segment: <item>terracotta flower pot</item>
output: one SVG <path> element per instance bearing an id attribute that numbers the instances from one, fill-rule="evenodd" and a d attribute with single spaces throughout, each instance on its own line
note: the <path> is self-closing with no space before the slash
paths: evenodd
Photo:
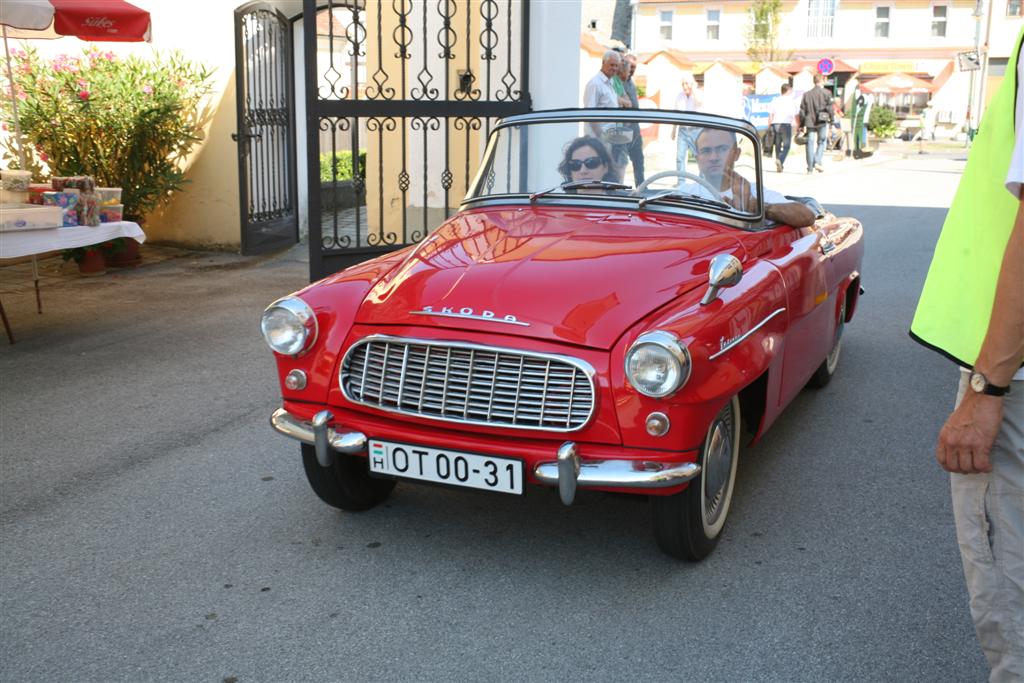
<path id="1" fill-rule="evenodd" d="M 97 249 L 89 249 L 84 254 L 81 259 L 77 262 L 80 274 L 86 276 L 101 275 L 106 272 L 106 263 L 105 258 L 101 250 Z"/>
<path id="2" fill-rule="evenodd" d="M 111 267 L 133 267 L 139 265 L 142 261 L 142 256 L 140 252 L 140 246 L 138 242 L 131 238 L 121 238 L 124 246 L 122 250 L 111 253 L 106 256 L 106 264 Z"/>

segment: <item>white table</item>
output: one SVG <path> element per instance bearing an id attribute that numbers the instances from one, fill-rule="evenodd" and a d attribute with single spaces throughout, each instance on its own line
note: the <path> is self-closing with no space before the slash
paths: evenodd
<path id="1" fill-rule="evenodd" d="M 6 259 L 32 256 L 33 276 L 38 312 L 42 313 L 36 256 L 43 253 L 98 244 L 121 237 L 131 238 L 142 244 L 147 237 L 138 224 L 128 221 L 102 223 L 97 227 L 81 226 L 60 227 L 26 230 L 8 230 L 0 231 L 0 259 Z M 10 343 L 14 343 L 13 335 L 1 303 L 0 304 L 0 315 Z"/>
<path id="2" fill-rule="evenodd" d="M 0 231 L 0 259 L 4 259 L 35 255 L 52 251 L 82 247 L 105 242 L 120 237 L 132 238 L 141 243 L 147 238 L 137 223 L 126 221 L 103 223 L 96 227 L 79 226 L 25 230 L 14 230 Z"/>

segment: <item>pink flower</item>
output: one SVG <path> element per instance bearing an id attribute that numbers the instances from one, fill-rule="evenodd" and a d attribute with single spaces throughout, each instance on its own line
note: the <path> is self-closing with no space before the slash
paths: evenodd
<path id="1" fill-rule="evenodd" d="M 116 61 L 116 56 L 114 52 L 109 51 L 103 54 L 103 56 L 109 61 Z"/>
<path id="2" fill-rule="evenodd" d="M 20 89 L 17 93 L 17 99 L 22 100 L 22 101 L 27 100 L 28 96 L 26 92 Z"/>
<path id="3" fill-rule="evenodd" d="M 142 92 L 148 95 L 153 93 L 153 89 L 151 85 L 147 84 L 142 87 Z"/>
<path id="4" fill-rule="evenodd" d="M 77 85 L 82 89 L 86 89 L 88 86 L 88 82 L 82 79 L 78 79 L 77 81 Z"/>
<path id="5" fill-rule="evenodd" d="M 7 131 L 9 130 L 8 126 L 6 122 L 3 122 L 5 123 L 0 124 L 0 129 L 4 130 L 2 131 Z"/>
<path id="6" fill-rule="evenodd" d="M 85 90 L 80 90 L 82 91 L 79 91 L 78 95 L 81 100 L 86 101 L 89 99 L 90 94 L 89 92 Z"/>

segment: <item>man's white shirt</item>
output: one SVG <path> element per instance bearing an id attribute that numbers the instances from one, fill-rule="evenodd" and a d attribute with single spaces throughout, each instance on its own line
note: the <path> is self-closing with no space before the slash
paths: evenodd
<path id="1" fill-rule="evenodd" d="M 585 86 L 583 101 L 583 108 L 619 108 L 618 97 L 611 83 L 611 79 L 599 71 Z"/>
<path id="2" fill-rule="evenodd" d="M 704 185 L 690 181 L 682 181 L 676 189 L 682 192 L 706 199 L 719 200 Z M 787 203 L 792 201 L 780 193 L 766 188 L 762 190 L 763 194 L 763 200 L 766 205 Z M 732 198 L 732 192 L 731 188 L 721 192 L 721 199 L 724 200 Z M 756 183 L 751 183 L 751 192 L 756 196 L 758 188 Z"/>
<path id="3" fill-rule="evenodd" d="M 793 124 L 796 116 L 798 104 L 794 99 L 788 95 L 780 95 L 773 99 L 770 108 L 770 119 L 773 124 Z"/>

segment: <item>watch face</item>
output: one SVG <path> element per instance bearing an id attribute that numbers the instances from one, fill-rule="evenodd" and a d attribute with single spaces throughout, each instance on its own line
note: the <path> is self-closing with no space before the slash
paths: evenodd
<path id="1" fill-rule="evenodd" d="M 982 374 L 975 371 L 971 373 L 969 380 L 970 385 L 972 390 L 977 393 L 982 393 L 987 382 L 986 378 Z"/>

